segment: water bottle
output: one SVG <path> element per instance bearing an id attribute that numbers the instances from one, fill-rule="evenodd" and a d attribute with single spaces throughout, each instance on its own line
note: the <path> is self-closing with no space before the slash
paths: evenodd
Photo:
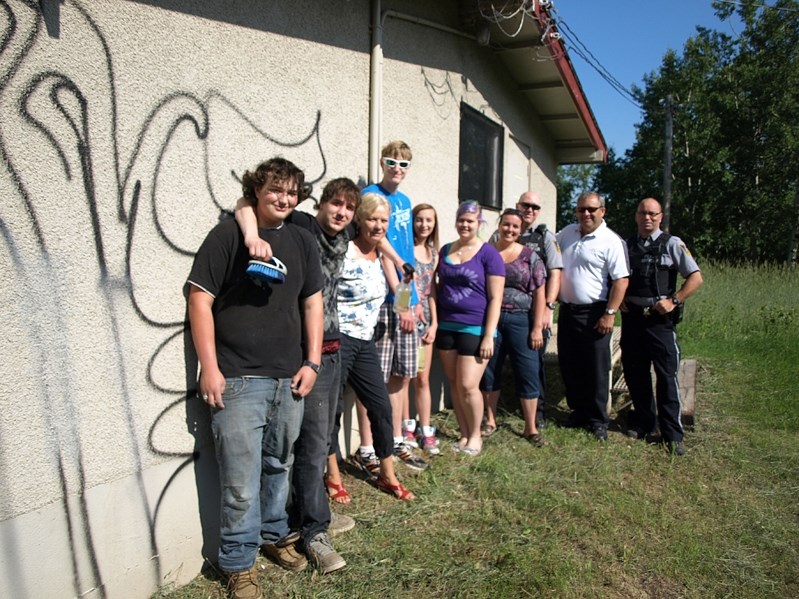
<path id="1" fill-rule="evenodd" d="M 393 309 L 395 313 L 405 313 L 410 309 L 411 293 L 411 288 L 409 284 L 403 281 L 401 281 L 394 292 L 394 300 Z"/>
<path id="2" fill-rule="evenodd" d="M 417 372 L 423 372 L 426 365 L 425 361 L 426 353 L 426 346 L 420 344 L 417 349 Z"/>

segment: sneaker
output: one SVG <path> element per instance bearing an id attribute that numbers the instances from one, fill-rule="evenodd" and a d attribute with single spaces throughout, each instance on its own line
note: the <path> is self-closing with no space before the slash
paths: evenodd
<path id="1" fill-rule="evenodd" d="M 422 471 L 428 468 L 429 464 L 421 458 L 418 457 L 412 454 L 409 449 L 404 443 L 401 443 L 395 446 L 393 452 L 395 460 L 398 460 L 404 463 L 410 469 L 418 471 Z"/>
<path id="2" fill-rule="evenodd" d="M 593 426 L 592 431 L 593 436 L 599 441 L 603 442 L 608 440 L 607 427 L 601 424 L 597 424 Z"/>
<path id="3" fill-rule="evenodd" d="M 306 554 L 316 569 L 321 574 L 325 574 L 333 572 L 346 566 L 346 562 L 334 549 L 327 534 L 322 532 L 315 535 L 306 545 Z"/>
<path id="4" fill-rule="evenodd" d="M 339 534 L 346 532 L 354 528 L 355 524 L 355 521 L 352 517 L 331 512 L 331 518 L 328 527 L 328 533 L 330 537 L 334 537 Z"/>
<path id="5" fill-rule="evenodd" d="M 257 567 L 255 566 L 249 570 L 238 572 L 230 572 L 226 573 L 228 578 L 227 587 L 228 596 L 232 599 L 262 599 L 263 595 L 257 580 Z"/>
<path id="6" fill-rule="evenodd" d="M 380 471 L 380 463 L 375 453 L 362 454 L 359 448 L 350 458 L 350 463 L 365 473 L 370 479 L 376 479 Z"/>
<path id="7" fill-rule="evenodd" d="M 431 456 L 440 454 L 439 444 L 435 434 L 428 436 L 423 436 L 420 438 L 421 446 L 426 454 Z"/>
<path id="8" fill-rule="evenodd" d="M 678 456 L 684 456 L 686 451 L 683 441 L 667 441 L 667 447 L 670 454 Z"/>
<path id="9" fill-rule="evenodd" d="M 298 532 L 293 532 L 276 543 L 262 545 L 261 549 L 264 555 L 283 568 L 290 571 L 301 571 L 307 567 L 308 562 L 305 556 L 298 552 L 295 546 L 300 537 Z"/>
<path id="10" fill-rule="evenodd" d="M 403 441 L 405 445 L 411 448 L 415 449 L 419 447 L 414 431 L 408 430 L 403 430 Z"/>
<path id="11" fill-rule="evenodd" d="M 626 432 L 626 436 L 631 439 L 640 440 L 645 439 L 646 434 L 643 430 L 636 427 L 632 427 L 634 428 L 629 428 Z"/>
<path id="12" fill-rule="evenodd" d="M 420 426 L 416 430 L 416 439 L 419 445 L 419 447 L 423 447 L 423 440 L 425 436 L 424 427 Z M 431 434 L 429 435 L 433 437 L 436 446 L 439 446 L 439 441 L 436 436 L 436 427 L 430 425 Z"/>

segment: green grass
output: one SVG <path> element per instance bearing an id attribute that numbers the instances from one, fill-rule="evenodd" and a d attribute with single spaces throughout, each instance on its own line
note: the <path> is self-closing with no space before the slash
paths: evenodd
<path id="1" fill-rule="evenodd" d="M 335 539 L 335 546 L 349 562 L 346 569 L 324 577 L 308 571 L 292 575 L 264 561 L 261 581 L 266 596 L 309 597 L 512 597 L 617 598 L 799 597 L 799 386 L 795 380 L 799 358 L 799 273 L 771 268 L 734 268 L 713 264 L 704 270 L 706 285 L 689 301 L 685 322 L 680 328 L 683 356 L 698 359 L 696 426 L 686 435 L 687 455 L 681 459 L 667 455 L 660 446 L 630 441 L 612 428 L 608 444 L 598 444 L 581 432 L 550 426 L 545 429 L 546 447 L 536 448 L 519 438 L 523 423 L 512 406 L 500 419 L 501 426 L 477 459 L 451 453 L 445 435 L 455 436 L 454 414 L 443 413 L 436 416 L 442 435 L 442 454 L 427 472 L 415 476 L 400 470 L 406 484 L 420 496 L 413 504 L 401 504 L 350 475 L 345 479 L 355 501 L 339 510 L 356 518 L 356 529 Z M 156 596 L 191 599 L 224 596 L 223 586 L 211 567 L 187 587 Z M 557 380 L 552 382 L 550 414 L 559 414 L 564 405 Z"/>

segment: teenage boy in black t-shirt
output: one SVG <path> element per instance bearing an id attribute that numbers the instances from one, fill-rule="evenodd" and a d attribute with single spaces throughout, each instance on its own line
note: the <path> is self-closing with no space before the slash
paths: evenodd
<path id="1" fill-rule="evenodd" d="M 322 275 L 316 242 L 309 232 L 284 222 L 296 205 L 304 184 L 304 173 L 292 163 L 279 157 L 266 161 L 243 177 L 243 193 L 255 204 L 259 235 L 270 243 L 275 255 L 286 267 L 285 282 L 257 282 L 245 273 L 250 257 L 242 234 L 233 219 L 220 223 L 211 231 L 198 251 L 189 279 L 189 316 L 193 340 L 201 366 L 199 393 L 212 409 L 212 425 L 222 488 L 221 540 L 218 565 L 229 575 L 228 589 L 233 597 L 260 597 L 255 561 L 259 546 L 267 556 L 286 569 L 301 570 L 308 560 L 294 549 L 299 535 L 290 534 L 286 505 L 289 489 L 289 472 L 294 459 L 293 446 L 299 434 L 306 395 L 313 389 L 320 363 L 323 332 Z"/>

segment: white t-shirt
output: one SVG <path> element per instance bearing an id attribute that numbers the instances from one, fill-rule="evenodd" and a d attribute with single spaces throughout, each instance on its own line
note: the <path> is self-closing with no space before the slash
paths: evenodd
<path id="1" fill-rule="evenodd" d="M 570 224 L 557 234 L 557 240 L 560 246 L 563 262 L 559 299 L 562 302 L 574 304 L 588 304 L 608 300 L 609 279 L 614 280 L 630 276 L 625 244 L 621 238 L 606 225 L 604 220 L 593 233 L 583 236 L 580 231 L 579 224 Z"/>

